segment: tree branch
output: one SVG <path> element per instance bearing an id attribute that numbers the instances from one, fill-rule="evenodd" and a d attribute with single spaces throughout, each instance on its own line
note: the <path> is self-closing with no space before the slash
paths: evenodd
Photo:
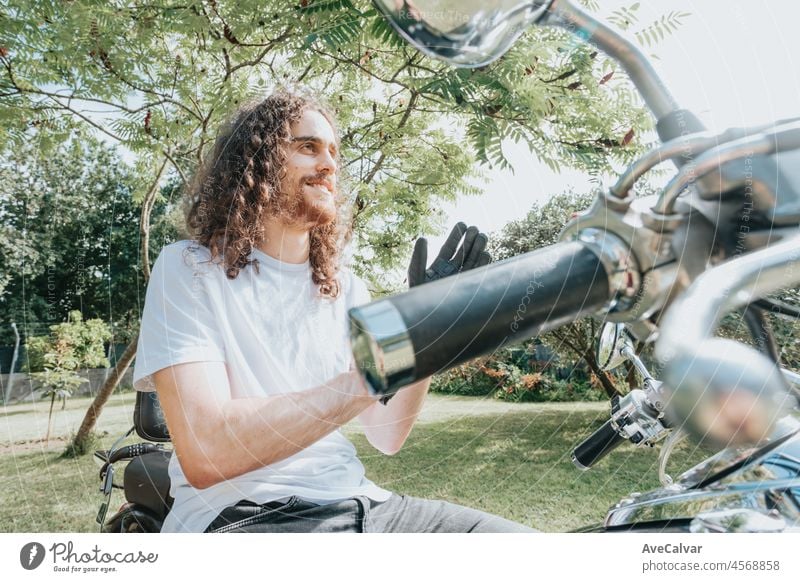
<path id="1" fill-rule="evenodd" d="M 62 109 L 69 112 L 78 117 L 90 125 L 118 142 L 124 143 L 124 139 L 108 130 L 104 127 L 78 111 L 67 105 L 59 102 L 55 97 L 49 96 L 48 98 L 57 104 Z"/>
<path id="2" fill-rule="evenodd" d="M 144 197 L 141 214 L 140 225 L 140 235 L 142 243 L 142 252 L 141 256 L 142 264 L 142 271 L 144 276 L 145 282 L 149 281 L 151 271 L 150 267 L 149 250 L 150 216 L 155 199 L 158 192 L 158 187 L 162 177 L 168 161 L 169 161 L 166 155 L 150 187 Z"/>
<path id="3" fill-rule="evenodd" d="M 188 186 L 189 182 L 186 175 L 173 157 L 166 149 L 163 153 L 164 155 L 170 162 L 179 175 L 184 185 Z"/>
<path id="4" fill-rule="evenodd" d="M 340 63 L 344 63 L 353 66 L 358 69 L 384 84 L 394 84 L 402 87 L 410 92 L 414 92 L 415 89 L 406 84 L 396 80 L 397 75 L 408 65 L 406 63 L 397 71 L 393 75 L 391 80 L 385 79 L 377 75 L 367 68 L 362 65 L 357 61 L 352 59 L 335 55 L 312 47 L 311 50 L 317 54 L 336 61 Z"/>
<path id="5" fill-rule="evenodd" d="M 403 116 L 398 124 L 397 129 L 401 129 L 407 123 L 418 97 L 418 93 L 413 90 Z M 386 159 L 386 152 L 381 151 L 380 156 L 373 167 L 363 181 L 364 184 L 369 184 L 374 178 Z"/>

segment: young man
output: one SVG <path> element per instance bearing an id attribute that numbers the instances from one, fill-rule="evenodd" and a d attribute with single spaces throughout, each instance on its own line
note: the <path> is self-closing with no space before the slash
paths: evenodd
<path id="1" fill-rule="evenodd" d="M 187 223 L 195 240 L 165 246 L 153 268 L 145 302 L 134 379 L 137 389 L 157 389 L 174 445 L 170 474 L 174 505 L 164 525 L 164 532 L 189 531 L 525 531 L 524 527 L 495 516 L 443 502 L 394 495 L 369 481 L 351 443 L 337 429 L 357 416 L 370 443 L 385 454 L 397 453 L 408 436 L 428 391 L 429 379 L 403 389 L 387 402 L 377 402 L 353 367 L 348 338 L 347 309 L 370 299 L 363 281 L 339 266 L 340 252 L 349 238 L 349 223 L 337 187 L 339 143 L 331 116 L 324 108 L 305 98 L 283 92 L 242 108 L 218 137 L 213 151 L 194 180 Z M 488 262 L 485 236 L 459 225 L 431 269 L 425 270 L 425 246 L 418 241 L 408 279 L 414 285 Z M 457 253 L 453 252 L 463 234 L 466 239 Z"/>

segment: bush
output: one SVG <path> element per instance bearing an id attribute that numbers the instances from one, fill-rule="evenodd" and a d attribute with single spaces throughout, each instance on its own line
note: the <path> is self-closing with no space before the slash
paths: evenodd
<path id="1" fill-rule="evenodd" d="M 526 349 L 510 348 L 498 352 L 491 357 L 470 362 L 434 376 L 431 385 L 431 391 L 436 393 L 469 396 L 493 396 L 498 399 L 514 402 L 591 401 L 602 401 L 608 398 L 597 380 L 590 376 L 584 379 L 582 374 L 575 371 L 565 379 L 559 379 L 553 376 L 557 371 L 547 368 L 543 369 L 533 362 L 531 355 Z"/>
<path id="2" fill-rule="evenodd" d="M 71 434 L 68 440 L 68 445 L 62 454 L 62 458 L 78 458 L 102 447 L 102 437 L 109 433 L 105 432 L 101 435 L 93 431 L 86 438 L 79 440 L 75 438 L 75 434 Z"/>
<path id="3" fill-rule="evenodd" d="M 108 366 L 104 345 L 111 337 L 110 329 L 101 319 L 92 319 L 84 321 L 80 311 L 71 311 L 67 322 L 50 326 L 50 335 L 30 337 L 26 342 L 27 362 L 24 368 L 29 373 L 43 372 L 47 369 L 56 367 L 56 354 L 63 354 L 61 359 L 70 361 L 58 364 L 58 367 L 73 370 Z"/>
<path id="4" fill-rule="evenodd" d="M 543 374 L 526 374 L 521 377 L 519 383 L 510 382 L 497 391 L 496 396 L 499 399 L 514 402 L 556 402 L 579 401 L 602 401 L 607 399 L 606 395 L 595 387 L 589 382 L 585 382 L 572 379 L 562 380 L 555 379 Z"/>
<path id="5" fill-rule="evenodd" d="M 493 394 L 498 388 L 499 383 L 497 379 L 482 372 L 481 367 L 474 364 L 468 363 L 434 376 L 431 383 L 431 392 L 446 394 L 468 396 L 487 396 Z"/>
<path id="6" fill-rule="evenodd" d="M 31 338 L 28 343 L 29 364 L 28 369 L 34 379 L 38 381 L 44 389 L 43 398 L 50 397 L 50 405 L 47 430 L 45 441 L 49 440 L 52 423 L 53 406 L 56 398 L 62 398 L 65 406 L 67 399 L 77 387 L 86 381 L 76 372 L 82 367 L 108 366 L 103 349 L 104 342 L 110 339 L 110 331 L 105 323 L 98 319 L 83 321 L 80 311 L 71 311 L 67 322 L 50 326 L 51 336 L 45 337 Z"/>
<path id="7" fill-rule="evenodd" d="M 30 373 L 42 372 L 45 367 L 45 354 L 48 351 L 50 343 L 50 336 L 34 336 L 27 338 L 25 345 L 25 361 L 22 366 L 22 371 Z"/>

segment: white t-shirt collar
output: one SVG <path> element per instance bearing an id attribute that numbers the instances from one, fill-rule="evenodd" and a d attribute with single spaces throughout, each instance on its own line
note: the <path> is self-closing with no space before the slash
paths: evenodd
<path id="1" fill-rule="evenodd" d="M 307 259 L 304 263 L 290 263 L 281 261 L 254 247 L 252 250 L 252 255 L 262 263 L 268 266 L 268 268 L 272 268 L 282 272 L 308 272 L 310 269 L 310 260 Z"/>

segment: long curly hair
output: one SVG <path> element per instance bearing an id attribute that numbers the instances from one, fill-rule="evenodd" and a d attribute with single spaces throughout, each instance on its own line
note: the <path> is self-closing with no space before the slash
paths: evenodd
<path id="1" fill-rule="evenodd" d="M 251 102 L 241 107 L 221 129 L 210 155 L 206 157 L 194 178 L 188 192 L 187 230 L 194 240 L 208 248 L 214 261 L 222 264 L 228 278 L 235 279 L 241 270 L 251 263 L 258 271 L 258 260 L 250 257 L 252 249 L 264 239 L 265 218 L 290 216 L 298 202 L 288 199 L 293 193 L 282 192 L 280 183 L 291 137 L 290 126 L 309 109 L 317 111 L 327 119 L 336 133 L 334 117 L 327 108 L 309 97 L 283 89 L 264 99 Z M 314 226 L 309 230 L 310 248 L 309 258 L 313 282 L 319 285 L 320 295 L 335 298 L 339 296 L 342 287 L 338 278 L 341 252 L 352 236 L 349 208 L 344 197 L 336 193 L 336 218 L 331 222 Z"/>

